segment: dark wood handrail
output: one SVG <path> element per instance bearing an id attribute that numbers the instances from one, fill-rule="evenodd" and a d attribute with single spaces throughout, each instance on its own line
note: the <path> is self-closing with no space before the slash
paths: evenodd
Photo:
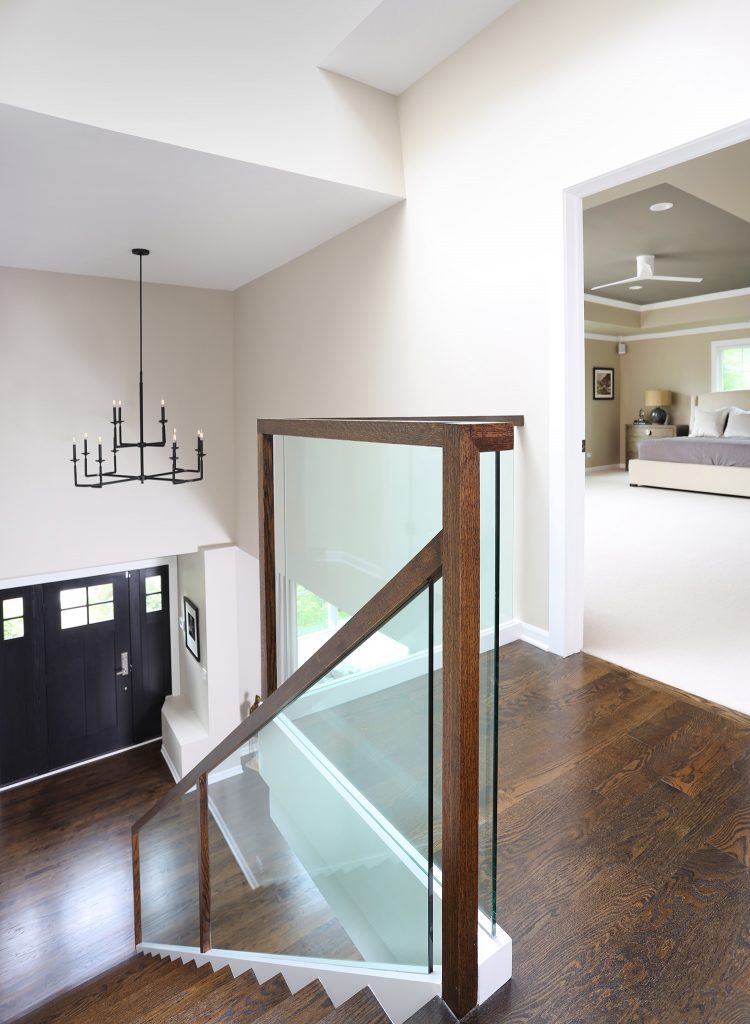
<path id="1" fill-rule="evenodd" d="M 198 783 L 201 777 L 212 771 L 292 702 L 334 668 L 442 574 L 442 530 L 393 577 L 281 686 L 274 691 L 220 743 L 139 819 L 131 828 L 135 835 L 155 816 Z"/>
<path id="2" fill-rule="evenodd" d="M 277 435 L 420 446 L 445 447 L 451 429 L 459 425 L 480 451 L 494 451 L 509 450 L 514 447 L 514 426 L 523 425 L 523 416 L 508 416 L 503 418 L 489 417 L 442 419 L 258 419 L 258 433 L 262 436 Z"/>

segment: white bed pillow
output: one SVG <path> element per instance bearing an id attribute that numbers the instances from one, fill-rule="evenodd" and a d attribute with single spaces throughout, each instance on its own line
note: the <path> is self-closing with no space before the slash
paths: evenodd
<path id="1" fill-rule="evenodd" d="M 724 437 L 739 438 L 750 438 L 750 411 L 741 409 L 736 407 L 732 407 L 729 412 L 728 420 L 724 432 Z"/>
<path id="2" fill-rule="evenodd" d="M 726 408 L 713 411 L 705 410 L 695 407 L 693 417 L 693 422 L 690 431 L 690 436 L 718 438 L 722 436 L 730 410 Z"/>

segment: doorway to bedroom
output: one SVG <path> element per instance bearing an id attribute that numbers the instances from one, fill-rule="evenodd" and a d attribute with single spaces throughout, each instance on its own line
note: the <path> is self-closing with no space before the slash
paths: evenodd
<path id="1" fill-rule="evenodd" d="M 750 490 L 750 197 L 750 142 L 743 142 L 588 197 L 583 211 L 586 447 L 584 651 L 735 709 L 750 712 L 747 688 L 750 660 L 746 613 L 750 603 L 750 578 L 745 565 L 747 525 Z"/>

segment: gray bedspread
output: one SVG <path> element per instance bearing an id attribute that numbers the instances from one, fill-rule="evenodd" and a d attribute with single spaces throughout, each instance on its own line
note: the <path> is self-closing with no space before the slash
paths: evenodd
<path id="1" fill-rule="evenodd" d="M 713 465 L 750 468 L 750 439 L 685 437 L 675 438 L 651 438 L 641 441 L 639 447 L 639 458 L 645 460 L 679 463 Z"/>

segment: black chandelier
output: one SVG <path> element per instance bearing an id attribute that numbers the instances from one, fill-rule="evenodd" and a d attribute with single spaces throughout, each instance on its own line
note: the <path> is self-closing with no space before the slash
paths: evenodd
<path id="1" fill-rule="evenodd" d="M 198 429 L 196 441 L 197 466 L 193 468 L 178 467 L 177 431 L 173 431 L 171 446 L 171 469 L 156 473 L 145 473 L 145 452 L 147 448 L 167 448 L 165 402 L 162 398 L 159 423 L 161 427 L 161 441 L 144 441 L 143 345 L 142 260 L 151 251 L 143 248 L 136 248 L 131 252 L 139 258 L 140 361 L 139 390 L 139 441 L 123 441 L 122 434 L 123 421 L 122 402 L 113 401 L 112 423 L 113 431 L 113 469 L 103 471 L 102 438 L 98 437 L 98 457 L 91 462 L 98 464 L 98 470 L 89 471 L 88 459 L 89 453 L 87 434 L 84 434 L 83 452 L 84 478 L 93 482 L 79 482 L 77 465 L 82 460 L 77 457 L 76 439 L 73 437 L 73 450 L 74 482 L 76 487 L 89 487 L 100 488 L 106 485 L 132 481 L 146 481 L 157 480 L 180 484 L 203 480 L 203 465 L 204 455 L 203 432 Z M 117 456 L 120 449 L 139 449 L 140 457 L 140 472 L 135 474 L 118 473 Z"/>

